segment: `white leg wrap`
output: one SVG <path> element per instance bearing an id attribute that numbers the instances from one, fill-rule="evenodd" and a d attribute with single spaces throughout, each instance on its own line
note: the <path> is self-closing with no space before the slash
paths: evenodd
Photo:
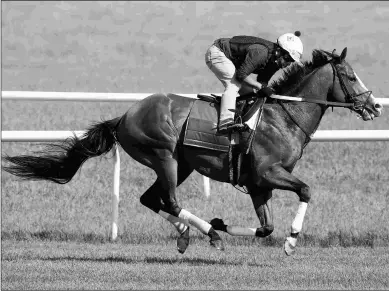
<path id="1" fill-rule="evenodd" d="M 174 225 L 177 230 L 180 234 L 184 232 L 188 226 L 186 221 L 184 220 L 171 215 L 161 210 L 157 213 L 161 216 L 167 220 L 172 224 Z"/>
<path id="2" fill-rule="evenodd" d="M 291 228 L 291 232 L 294 233 L 298 233 L 301 231 L 303 222 L 308 204 L 305 202 L 300 202 L 297 213 L 292 223 Z"/>
<path id="3" fill-rule="evenodd" d="M 212 226 L 210 224 L 203 220 L 190 213 L 190 212 L 184 209 L 182 209 L 179 214 L 179 218 L 183 219 L 183 220 L 187 221 L 192 225 L 198 229 L 204 234 L 207 235 L 209 231 Z"/>
<path id="4" fill-rule="evenodd" d="M 233 236 L 255 236 L 256 232 L 256 228 L 247 228 L 236 226 L 227 226 L 227 233 Z"/>

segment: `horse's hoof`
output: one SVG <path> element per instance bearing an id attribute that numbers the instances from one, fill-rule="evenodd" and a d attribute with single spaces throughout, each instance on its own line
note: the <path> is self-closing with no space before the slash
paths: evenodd
<path id="1" fill-rule="evenodd" d="M 297 240 L 296 238 L 288 237 L 287 237 L 284 244 L 284 250 L 285 254 L 289 256 L 295 253 L 296 248 L 296 244 Z"/>
<path id="2" fill-rule="evenodd" d="M 186 230 L 181 234 L 180 235 L 177 240 L 177 249 L 179 253 L 183 254 L 186 250 L 189 245 L 189 225 Z"/>
<path id="3" fill-rule="evenodd" d="M 223 231 L 223 227 L 226 228 L 226 225 L 225 225 L 223 220 L 219 218 L 215 218 L 213 219 L 209 222 L 214 229 L 216 230 Z"/>
<path id="4" fill-rule="evenodd" d="M 225 250 L 224 244 L 222 240 L 221 239 L 219 240 L 210 240 L 210 245 L 218 250 L 223 251 Z"/>

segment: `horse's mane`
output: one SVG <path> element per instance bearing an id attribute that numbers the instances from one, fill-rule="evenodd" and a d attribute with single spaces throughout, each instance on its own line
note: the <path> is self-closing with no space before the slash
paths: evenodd
<path id="1" fill-rule="evenodd" d="M 282 94 L 287 92 L 296 87 L 300 84 L 304 77 L 312 72 L 316 69 L 330 62 L 334 58 L 339 56 L 335 54 L 324 50 L 315 49 L 312 53 L 312 61 L 303 61 L 303 65 L 302 67 L 296 64 L 295 64 L 284 70 L 282 76 L 278 79 L 272 82 L 270 85 L 276 94 Z"/>

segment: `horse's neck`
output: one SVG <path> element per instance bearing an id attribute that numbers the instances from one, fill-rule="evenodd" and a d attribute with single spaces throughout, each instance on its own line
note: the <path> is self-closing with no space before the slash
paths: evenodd
<path id="1" fill-rule="evenodd" d="M 289 116 L 306 135 L 311 136 L 316 131 L 325 112 L 328 106 L 307 102 L 286 102 L 282 104 L 282 106 Z M 327 98 L 327 93 L 332 83 L 328 68 L 326 66 L 314 71 L 308 75 L 298 88 L 284 95 L 299 97 L 303 97 L 307 99 L 317 99 L 325 101 Z"/>
<path id="2" fill-rule="evenodd" d="M 313 103 L 301 102 L 294 102 L 290 103 L 282 103 L 281 106 L 286 112 L 295 124 L 309 137 L 315 132 L 318 127 L 327 107 L 326 106 Z"/>

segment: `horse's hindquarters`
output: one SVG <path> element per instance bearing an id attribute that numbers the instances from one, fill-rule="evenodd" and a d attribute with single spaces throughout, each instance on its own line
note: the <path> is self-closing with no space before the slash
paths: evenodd
<path id="1" fill-rule="evenodd" d="M 162 158 L 173 155 L 178 141 L 182 125 L 187 118 L 192 100 L 184 97 L 168 94 L 169 98 L 164 94 L 154 94 L 134 104 L 124 115 L 117 129 L 117 139 L 124 150 L 132 157 L 143 164 L 150 167 L 153 159 Z"/>

